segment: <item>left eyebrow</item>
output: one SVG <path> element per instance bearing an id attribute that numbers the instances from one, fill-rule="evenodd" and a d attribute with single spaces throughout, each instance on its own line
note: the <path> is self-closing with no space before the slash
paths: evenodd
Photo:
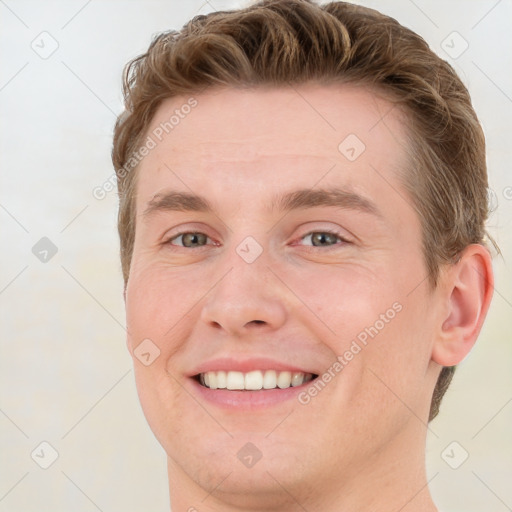
<path id="1" fill-rule="evenodd" d="M 338 188 L 322 189 L 300 189 L 287 193 L 282 196 L 275 196 L 271 202 L 271 206 L 272 210 L 276 209 L 283 212 L 299 209 L 311 208 L 325 206 L 356 210 L 382 218 L 384 217 L 375 204 L 368 199 L 354 192 Z"/>

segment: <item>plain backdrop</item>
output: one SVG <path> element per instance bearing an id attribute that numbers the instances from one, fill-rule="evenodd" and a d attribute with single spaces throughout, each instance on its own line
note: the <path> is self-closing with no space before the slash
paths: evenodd
<path id="1" fill-rule="evenodd" d="M 165 455 L 146 423 L 137 399 L 131 360 L 125 346 L 124 315 L 116 226 L 117 200 L 115 190 L 99 201 L 91 192 L 113 175 L 110 157 L 113 123 L 121 108 L 121 73 L 125 62 L 146 50 L 154 33 L 180 27 L 195 14 L 246 5 L 241 2 L 206 1 L 76 0 L 70 1 L 0 0 L 0 245 L 0 512 L 55 511 L 95 512 L 169 511 Z M 495 258 L 496 288 L 489 316 L 476 347 L 460 366 L 437 419 L 431 425 L 427 446 L 428 477 L 434 497 L 442 512 L 504 512 L 512 509 L 511 427 L 512 421 L 512 278 L 509 258 L 512 253 L 512 206 L 511 141 L 512 97 L 511 0 L 451 1 L 397 0 L 360 2 L 383 11 L 422 35 L 436 52 L 454 66 L 469 89 L 487 137 L 491 200 L 495 208 L 488 225 L 504 255 Z"/>

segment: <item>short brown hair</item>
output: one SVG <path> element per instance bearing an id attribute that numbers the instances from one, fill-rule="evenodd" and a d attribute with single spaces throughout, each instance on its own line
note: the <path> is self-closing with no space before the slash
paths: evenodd
<path id="1" fill-rule="evenodd" d="M 366 85 L 385 94 L 409 115 L 408 148 L 411 166 L 401 178 L 421 221 L 423 233 L 423 250 L 428 279 L 432 287 L 436 287 L 440 266 L 454 261 L 462 250 L 471 243 L 485 244 L 485 222 L 488 216 L 487 181 L 484 134 L 473 109 L 468 91 L 449 64 L 437 56 L 420 36 L 401 25 L 394 19 L 371 9 L 343 2 L 318 5 L 309 0 L 263 0 L 240 10 L 215 12 L 195 17 L 180 30 L 162 33 L 153 40 L 147 52 L 131 61 L 125 68 L 124 79 L 125 112 L 119 116 L 115 128 L 112 157 L 117 176 L 120 203 L 118 226 L 121 243 L 121 258 L 125 285 L 128 279 L 135 235 L 135 201 L 136 170 L 126 173 L 126 164 L 141 144 L 156 110 L 164 99 L 180 95 L 194 94 L 215 86 L 227 87 L 286 86 L 310 82 L 329 83 L 336 82 Z M 441 399 L 451 380 L 455 367 L 443 367 L 434 391 L 429 420 L 437 415 Z"/>

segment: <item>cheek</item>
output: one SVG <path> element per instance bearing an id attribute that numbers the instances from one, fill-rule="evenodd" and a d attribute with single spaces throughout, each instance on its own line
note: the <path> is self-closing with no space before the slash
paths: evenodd
<path id="1" fill-rule="evenodd" d="M 190 323 L 186 318 L 194 314 L 194 306 L 207 291 L 207 284 L 202 285 L 200 277 L 184 270 L 173 271 L 163 265 L 156 264 L 143 268 L 134 268 L 127 285 L 126 303 L 127 326 L 129 333 L 129 338 L 134 348 L 143 339 L 148 338 L 158 345 L 163 354 L 167 354 L 174 349 L 173 340 L 178 340 L 184 337 L 176 333 L 185 333 Z"/>
<path id="2" fill-rule="evenodd" d="M 416 416 L 424 418 L 430 399 L 426 385 L 428 381 L 427 374 L 431 357 L 432 337 L 432 327 L 426 309 L 426 300 L 403 296 L 394 303 L 396 309 L 383 310 L 384 315 L 365 328 L 366 344 L 361 352 L 362 356 L 360 371 L 361 379 L 359 392 L 361 397 L 367 397 L 363 402 L 374 404 L 376 417 L 381 414 L 391 417 L 407 419 L 413 410 Z"/>
<path id="3" fill-rule="evenodd" d="M 190 331 L 190 322 L 187 322 L 187 315 L 191 313 L 192 304 L 196 302 L 199 291 L 196 287 L 186 286 L 186 281 L 176 273 L 171 273 L 157 266 L 142 268 L 133 267 L 126 291 L 127 345 L 133 359 L 138 394 L 143 408 L 150 425 L 156 425 L 153 415 L 160 416 L 166 413 L 158 405 L 164 403 L 171 405 L 179 393 L 180 387 L 169 372 L 167 364 L 182 349 Z M 175 372 L 174 378 L 179 380 L 180 376 Z"/>
<path id="4" fill-rule="evenodd" d="M 198 287 L 187 286 L 187 279 L 177 272 L 171 272 L 159 265 L 143 266 L 133 265 L 126 291 L 126 308 L 128 339 L 128 344 L 133 360 L 137 391 L 143 411 L 149 425 L 157 439 L 165 447 L 168 439 L 184 435 L 179 432 L 180 423 L 175 421 L 173 414 L 181 400 L 183 391 L 179 383 L 180 377 L 177 372 L 169 372 L 167 364 L 183 346 L 183 340 L 187 339 L 189 322 L 186 321 L 192 305 L 197 301 Z"/>
<path id="5" fill-rule="evenodd" d="M 353 264 L 342 267 L 326 266 L 316 266 L 310 270 L 306 268 L 297 275 L 287 274 L 286 280 L 307 309 L 305 315 L 300 319 L 309 319 L 311 327 L 316 327 L 316 334 L 321 330 L 327 334 L 321 339 L 339 356 L 349 348 L 352 341 L 357 339 L 363 344 L 370 339 L 375 330 L 374 326 L 376 322 L 379 334 L 398 316 L 396 303 L 399 292 L 391 283 L 379 276 L 389 275 L 389 271 L 380 270 L 376 272 L 357 265 Z M 385 323 L 381 319 L 382 314 Z"/>
<path id="6" fill-rule="evenodd" d="M 182 427 L 180 421 L 176 421 L 176 411 L 187 397 L 183 397 L 183 392 L 181 387 L 175 383 L 174 379 L 160 368 L 156 360 L 151 366 L 147 367 L 135 360 L 134 364 L 136 385 L 137 392 L 142 409 L 148 424 L 161 445 L 167 450 L 170 445 L 168 440 L 184 436 L 180 431 Z"/>
<path id="7" fill-rule="evenodd" d="M 317 268 L 309 278 L 306 271 L 292 283 L 292 276 L 287 277 L 298 297 L 302 297 L 310 312 L 301 317 L 303 322 L 308 322 L 312 332 L 323 334 L 320 340 L 331 349 L 333 363 L 341 358 L 344 367 L 340 374 L 338 393 L 342 401 L 359 396 L 361 407 L 373 404 L 393 405 L 399 408 L 403 407 L 402 400 L 413 403 L 424 395 L 425 376 L 430 359 L 432 329 L 426 283 L 411 292 L 417 285 L 417 272 L 406 272 L 412 265 L 383 268 L 378 272 L 367 272 L 354 267 L 345 269 Z"/>

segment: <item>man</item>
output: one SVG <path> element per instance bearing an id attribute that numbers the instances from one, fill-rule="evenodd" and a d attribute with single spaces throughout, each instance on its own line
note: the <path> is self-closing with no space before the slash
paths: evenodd
<path id="1" fill-rule="evenodd" d="M 491 258 L 485 244 L 487 207 L 484 137 L 465 88 L 450 66 L 436 56 L 421 38 L 392 19 L 370 9 L 338 2 L 322 6 L 303 0 L 261 1 L 245 9 L 196 17 L 180 31 L 158 35 L 146 53 L 128 65 L 125 81 L 126 110 L 116 125 L 113 154 L 120 196 L 119 226 L 127 318 L 128 347 L 133 356 L 138 392 L 147 421 L 167 454 L 172 511 L 374 511 L 431 512 L 437 510 L 429 494 L 424 466 L 426 432 L 458 363 L 468 354 L 477 338 L 491 301 L 493 282 Z"/>

